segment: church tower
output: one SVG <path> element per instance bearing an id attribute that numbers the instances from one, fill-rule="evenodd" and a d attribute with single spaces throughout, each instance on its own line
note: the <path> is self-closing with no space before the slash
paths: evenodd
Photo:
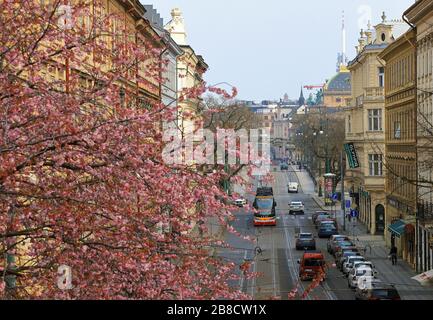
<path id="1" fill-rule="evenodd" d="M 301 91 L 299 100 L 298 101 L 298 105 L 301 106 L 305 105 L 305 99 L 303 93 L 303 89 L 301 86 Z"/>

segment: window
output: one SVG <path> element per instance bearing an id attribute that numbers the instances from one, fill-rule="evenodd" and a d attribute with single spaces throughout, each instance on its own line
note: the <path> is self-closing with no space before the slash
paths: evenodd
<path id="1" fill-rule="evenodd" d="M 368 117 L 369 131 L 382 131 L 382 110 L 380 109 L 370 109 L 372 110 L 368 110 Z"/>
<path id="2" fill-rule="evenodd" d="M 369 175 L 372 176 L 382 176 L 382 155 L 376 154 L 370 154 L 369 157 Z"/>
<path id="3" fill-rule="evenodd" d="M 342 101 L 342 98 L 336 98 L 336 102 L 339 103 L 343 102 Z"/>
<path id="4" fill-rule="evenodd" d="M 401 123 L 399 122 L 394 122 L 394 138 L 397 139 L 401 139 Z"/>
<path id="5" fill-rule="evenodd" d="M 347 132 L 350 133 L 352 132 L 352 124 L 351 117 L 349 114 L 348 119 L 348 123 L 347 121 L 348 125 L 347 128 Z"/>
<path id="6" fill-rule="evenodd" d="M 384 67 L 380 67 L 379 70 L 379 87 L 384 87 L 385 81 L 385 71 Z"/>
<path id="7" fill-rule="evenodd" d="M 386 37 L 385 33 L 382 33 L 381 38 L 384 43 L 386 39 Z"/>

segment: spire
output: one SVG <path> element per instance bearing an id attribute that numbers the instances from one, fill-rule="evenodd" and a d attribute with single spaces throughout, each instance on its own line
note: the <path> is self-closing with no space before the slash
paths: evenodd
<path id="1" fill-rule="evenodd" d="M 347 60 L 346 47 L 346 37 L 345 18 L 345 12 L 343 9 L 342 14 L 342 49 L 341 53 L 338 54 L 336 70 L 339 72 L 341 68 L 347 66 L 348 58 Z"/>
<path id="2" fill-rule="evenodd" d="M 300 97 L 298 101 L 299 106 L 301 106 L 305 105 L 305 99 L 303 93 L 303 88 L 301 85 L 301 90 Z"/>

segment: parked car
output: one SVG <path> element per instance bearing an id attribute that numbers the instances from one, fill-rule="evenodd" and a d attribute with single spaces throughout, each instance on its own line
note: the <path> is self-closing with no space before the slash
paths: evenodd
<path id="1" fill-rule="evenodd" d="M 372 281 L 369 288 L 360 288 L 359 286 L 356 288 L 355 297 L 356 300 L 402 300 L 397 290 L 394 285 L 385 284 L 380 281 Z"/>
<path id="2" fill-rule="evenodd" d="M 319 215 L 326 215 L 330 217 L 331 217 L 331 214 L 325 211 L 316 211 L 316 212 L 312 214 L 312 221 L 314 225 L 316 221 L 316 220 Z"/>
<path id="3" fill-rule="evenodd" d="M 334 254 L 333 254 L 335 259 L 337 259 L 337 256 L 341 250 L 349 248 L 353 248 L 356 249 L 356 247 L 352 242 L 348 241 L 343 241 L 341 242 L 340 242 L 335 245 Z"/>
<path id="4" fill-rule="evenodd" d="M 316 242 L 314 237 L 312 233 L 300 233 L 297 239 L 296 240 L 296 250 L 316 250 Z"/>
<path id="5" fill-rule="evenodd" d="M 304 205 L 302 202 L 298 201 L 291 201 L 293 202 L 289 203 L 289 214 L 297 214 L 299 213 L 303 215 L 304 213 Z"/>
<path id="6" fill-rule="evenodd" d="M 361 276 L 362 277 L 366 277 L 366 281 L 372 282 L 376 279 L 375 276 L 374 271 L 372 268 L 365 266 L 358 268 L 353 268 L 350 272 L 348 276 L 348 287 L 352 289 L 354 289 L 358 287 L 358 282 Z"/>
<path id="7" fill-rule="evenodd" d="M 335 253 L 334 252 L 335 245 L 340 242 L 340 243 L 343 241 L 350 241 L 349 237 L 348 237 L 344 235 L 334 235 L 330 237 L 327 243 L 327 251 L 331 254 Z"/>
<path id="8" fill-rule="evenodd" d="M 326 273 L 327 269 L 324 255 L 319 251 L 308 251 L 303 254 L 302 259 L 298 260 L 299 268 L 299 276 L 302 281 L 314 279 L 318 275 L 323 273 L 326 279 Z"/>
<path id="9" fill-rule="evenodd" d="M 378 273 L 375 266 L 374 265 L 371 261 L 355 261 L 353 264 L 353 268 L 351 269 L 355 269 L 365 267 L 369 267 L 373 270 L 375 275 L 379 274 Z"/>
<path id="10" fill-rule="evenodd" d="M 318 237 L 321 238 L 328 238 L 339 233 L 336 227 L 332 224 L 324 224 L 322 225 L 321 225 L 318 231 Z"/>
<path id="11" fill-rule="evenodd" d="M 343 265 L 347 258 L 351 256 L 361 256 L 361 253 L 357 251 L 352 249 L 354 251 L 348 250 L 350 251 L 343 251 L 343 252 L 337 260 L 336 263 L 337 268 L 341 271 L 343 270 Z"/>
<path id="12" fill-rule="evenodd" d="M 360 256 L 348 256 L 343 263 L 342 267 L 342 271 L 344 275 L 348 275 L 352 268 L 353 268 L 354 262 L 359 262 L 367 260 L 364 257 Z"/>
<path id="13" fill-rule="evenodd" d="M 318 224 L 318 229 L 320 229 L 322 227 L 329 225 L 334 226 L 338 231 L 338 228 L 337 223 L 335 219 L 328 219 L 320 221 L 319 226 Z"/>
<path id="14" fill-rule="evenodd" d="M 333 219 L 329 214 L 327 215 L 322 215 L 324 214 L 320 215 L 316 218 L 315 223 L 315 227 L 317 230 L 319 226 L 322 221 L 328 220 L 332 220 Z"/>
<path id="15" fill-rule="evenodd" d="M 290 182 L 288 185 L 288 193 L 298 193 L 299 191 L 299 184 L 296 182 Z"/>
<path id="16" fill-rule="evenodd" d="M 289 168 L 288 164 L 286 163 L 281 163 L 280 168 L 281 171 L 287 171 Z"/>

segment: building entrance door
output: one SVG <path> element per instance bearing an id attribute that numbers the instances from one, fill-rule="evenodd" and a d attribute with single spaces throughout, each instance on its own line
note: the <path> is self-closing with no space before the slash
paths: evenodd
<path id="1" fill-rule="evenodd" d="M 385 209 L 383 205 L 379 204 L 380 205 L 377 205 L 375 209 L 376 223 L 376 234 L 379 235 L 383 235 L 385 230 Z"/>

